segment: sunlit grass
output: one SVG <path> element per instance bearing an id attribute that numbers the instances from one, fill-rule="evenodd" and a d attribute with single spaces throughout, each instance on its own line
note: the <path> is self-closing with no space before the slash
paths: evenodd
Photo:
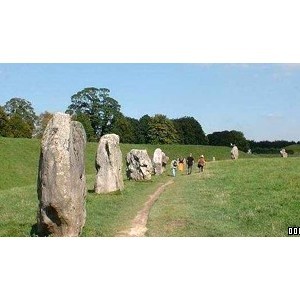
<path id="1" fill-rule="evenodd" d="M 203 174 L 199 175 L 194 167 L 194 172 L 191 176 L 177 174 L 174 184 L 163 193 L 151 211 L 147 235 L 152 236 L 287 236 L 287 227 L 300 225 L 299 211 L 300 207 L 300 158 L 265 158 L 254 156 L 250 159 L 240 159 L 232 162 L 229 158 L 230 147 L 167 145 L 161 145 L 160 148 L 171 158 L 182 156 L 186 157 L 191 151 L 196 159 L 200 154 L 204 154 L 209 162 Z M 0 236 L 29 236 L 35 232 L 31 226 L 35 226 L 38 203 L 36 188 L 37 173 L 40 144 L 39 140 L 0 138 L 0 161 L 1 165 L 0 188 Z M 133 148 L 146 149 L 151 156 L 158 145 L 121 145 L 124 160 L 124 168 L 125 190 L 119 193 L 107 195 L 96 195 L 93 190 L 95 172 L 94 161 L 97 147 L 97 143 L 88 143 L 86 151 L 86 168 L 88 188 L 89 192 L 86 201 L 87 216 L 86 223 L 81 236 L 114 236 L 123 230 L 129 229 L 132 220 L 148 198 L 158 187 L 169 179 L 169 170 L 162 176 L 153 178 L 151 182 L 142 183 L 125 180 L 125 156 Z M 213 156 L 217 159 L 216 163 L 211 161 Z M 250 157 L 242 153 L 241 158 Z"/>
<path id="2" fill-rule="evenodd" d="M 176 178 L 176 184 L 164 193 L 152 208 L 148 224 L 148 236 L 287 236 L 288 226 L 300 226 L 300 159 L 294 158 L 283 159 L 277 158 L 261 158 L 257 159 L 232 161 L 225 161 L 208 164 L 204 174 L 195 173 L 190 176 L 183 176 Z"/>

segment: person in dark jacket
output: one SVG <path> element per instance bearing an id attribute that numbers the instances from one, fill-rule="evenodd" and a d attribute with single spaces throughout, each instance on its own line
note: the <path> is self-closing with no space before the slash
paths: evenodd
<path id="1" fill-rule="evenodd" d="M 187 173 L 189 176 L 192 172 L 192 168 L 194 163 L 194 159 L 192 155 L 192 153 L 190 153 L 189 158 L 188 156 L 186 160 L 187 168 Z"/>

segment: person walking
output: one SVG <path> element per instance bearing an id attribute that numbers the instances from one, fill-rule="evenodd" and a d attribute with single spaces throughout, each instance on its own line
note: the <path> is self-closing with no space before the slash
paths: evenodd
<path id="1" fill-rule="evenodd" d="M 179 158 L 178 169 L 181 173 L 182 172 L 184 171 L 184 158 L 181 157 Z"/>
<path id="2" fill-rule="evenodd" d="M 199 173 L 203 172 L 204 167 L 206 163 L 204 156 L 205 155 L 201 155 L 198 160 L 198 163 Z"/>
<path id="3" fill-rule="evenodd" d="M 194 159 L 192 155 L 192 153 L 190 153 L 189 158 L 188 156 L 186 160 L 187 166 L 187 175 L 190 175 L 192 172 L 192 168 L 194 163 Z"/>
<path id="4" fill-rule="evenodd" d="M 171 168 L 172 176 L 175 177 L 176 176 L 177 164 L 177 160 L 173 159 L 171 162 Z"/>

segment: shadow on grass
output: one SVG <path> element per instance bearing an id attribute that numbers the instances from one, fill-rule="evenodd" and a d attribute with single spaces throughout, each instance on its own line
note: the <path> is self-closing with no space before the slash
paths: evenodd
<path id="1" fill-rule="evenodd" d="M 88 192 L 88 194 L 91 194 L 96 196 L 107 195 L 121 195 L 122 193 L 123 192 L 119 190 L 112 192 L 106 193 L 102 193 L 98 194 L 94 192 L 96 191 L 93 189 L 89 189 Z"/>
<path id="2" fill-rule="evenodd" d="M 38 233 L 37 229 L 38 229 L 37 223 L 33 224 L 35 225 L 32 225 L 30 233 L 31 238 L 32 237 L 38 237 Z"/>

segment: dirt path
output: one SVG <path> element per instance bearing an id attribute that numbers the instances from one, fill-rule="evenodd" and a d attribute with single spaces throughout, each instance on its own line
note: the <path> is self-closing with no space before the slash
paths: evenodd
<path id="1" fill-rule="evenodd" d="M 173 180 L 169 180 L 169 181 L 158 188 L 154 193 L 150 195 L 147 201 L 145 202 L 143 207 L 138 213 L 132 222 L 131 229 L 120 232 L 117 236 L 120 237 L 141 237 L 145 236 L 147 229 L 146 227 L 150 210 L 153 205 L 160 195 L 165 189 L 168 185 L 172 184 L 175 182 Z"/>

